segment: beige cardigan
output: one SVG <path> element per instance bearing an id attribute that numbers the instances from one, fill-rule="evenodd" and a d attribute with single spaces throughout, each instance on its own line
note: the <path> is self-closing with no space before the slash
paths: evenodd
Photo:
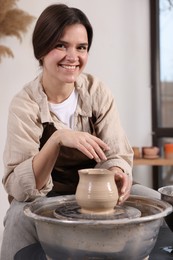
<path id="1" fill-rule="evenodd" d="M 52 188 L 52 181 L 51 177 L 43 189 L 37 191 L 32 164 L 33 157 L 39 152 L 40 139 L 42 135 L 44 122 L 53 122 L 57 129 L 66 127 L 54 114 L 50 113 L 46 94 L 43 91 L 40 81 L 41 74 L 36 79 L 25 85 L 23 89 L 13 98 L 9 110 L 7 133 L 7 138 L 4 153 L 4 163 L 5 169 L 3 179 L 3 183 L 7 193 L 19 201 L 26 201 L 33 200 L 40 196 L 45 196 Z M 132 171 L 133 153 L 126 136 L 122 128 L 119 118 L 114 99 L 108 88 L 107 88 L 96 78 L 88 74 L 83 74 L 78 77 L 75 86 L 78 92 L 78 102 L 75 114 L 74 123 L 74 130 L 91 132 L 89 118 L 95 118 L 93 125 L 97 136 L 107 143 L 112 148 L 106 154 L 108 160 L 102 163 L 98 163 L 95 167 L 104 168 L 108 168 L 113 166 L 117 166 L 123 169 L 126 174 L 132 176 Z"/>

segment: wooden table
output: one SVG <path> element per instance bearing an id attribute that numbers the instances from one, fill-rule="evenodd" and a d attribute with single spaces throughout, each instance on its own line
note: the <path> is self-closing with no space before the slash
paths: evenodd
<path id="1" fill-rule="evenodd" d="M 142 158 L 138 159 L 134 159 L 134 166 L 142 165 L 151 166 L 173 166 L 173 159 L 168 159 L 160 157 L 159 158 L 153 159 L 146 159 Z"/>
<path id="2" fill-rule="evenodd" d="M 158 179 L 159 177 L 156 178 L 156 172 L 158 173 L 157 167 L 169 166 L 173 166 L 173 159 L 168 159 L 160 157 L 159 158 L 153 159 L 146 159 L 142 158 L 138 159 L 134 159 L 134 166 L 152 166 L 153 168 L 153 172 L 152 170 L 153 174 L 152 173 L 153 177 L 153 188 L 156 190 L 158 190 L 160 184 L 159 183 L 159 179 Z"/>

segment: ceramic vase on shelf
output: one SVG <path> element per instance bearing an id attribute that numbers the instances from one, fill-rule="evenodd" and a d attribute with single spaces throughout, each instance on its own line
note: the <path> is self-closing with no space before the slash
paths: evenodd
<path id="1" fill-rule="evenodd" d="M 165 158 L 168 159 L 173 159 L 173 143 L 165 143 L 164 146 L 164 150 Z"/>
<path id="2" fill-rule="evenodd" d="M 80 208 L 81 213 L 88 214 L 111 214 L 116 210 L 114 209 L 117 204 L 118 199 L 119 195 L 118 196 L 118 191 L 114 178 L 114 173 L 111 171 L 104 169 L 83 169 L 78 171 L 79 175 L 79 181 L 75 195 L 77 203 L 80 206 L 81 210 Z"/>

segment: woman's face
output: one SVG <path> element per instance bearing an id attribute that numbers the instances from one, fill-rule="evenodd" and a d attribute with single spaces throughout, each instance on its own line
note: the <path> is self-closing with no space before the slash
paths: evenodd
<path id="1" fill-rule="evenodd" d="M 56 47 L 46 55 L 43 59 L 43 70 L 44 76 L 52 77 L 57 80 L 63 83 L 74 83 L 77 77 L 83 70 L 87 62 L 88 56 L 88 38 L 86 28 L 81 24 L 75 24 L 66 27 L 62 36 L 58 42 Z"/>

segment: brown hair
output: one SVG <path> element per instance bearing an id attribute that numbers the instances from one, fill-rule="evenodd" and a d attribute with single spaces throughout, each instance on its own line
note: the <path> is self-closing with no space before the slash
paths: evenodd
<path id="1" fill-rule="evenodd" d="M 90 48 L 92 43 L 93 34 L 93 30 L 91 25 L 88 19 L 84 13 L 80 10 L 76 8 L 68 7 L 67 5 L 63 4 L 55 4 L 47 7 L 41 14 L 36 23 L 33 33 L 32 43 L 33 43 L 34 54 L 37 60 L 39 60 L 40 65 L 42 65 L 42 61 L 41 58 L 43 57 L 49 52 L 53 49 L 54 49 L 58 41 L 62 35 L 64 30 L 66 26 L 76 24 L 83 24 L 86 29 L 88 37 L 88 52 Z"/>

